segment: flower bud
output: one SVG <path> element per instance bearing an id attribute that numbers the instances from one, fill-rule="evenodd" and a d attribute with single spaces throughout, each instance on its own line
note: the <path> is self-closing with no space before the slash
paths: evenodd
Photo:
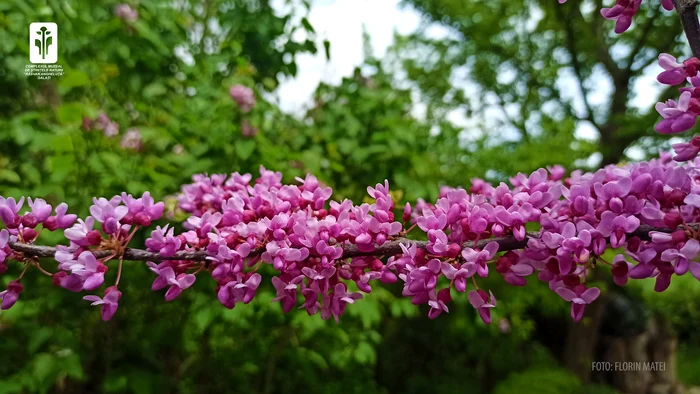
<path id="1" fill-rule="evenodd" d="M 102 235 L 99 230 L 92 230 L 88 232 L 86 237 L 89 244 L 93 246 L 95 246 L 99 245 L 102 241 Z"/>
<path id="2" fill-rule="evenodd" d="M 43 228 L 47 229 L 49 231 L 53 231 L 57 229 L 58 225 L 56 216 L 50 216 L 43 224 Z"/>
<path id="3" fill-rule="evenodd" d="M 150 225 L 151 223 L 151 219 L 149 215 L 143 212 L 138 212 L 134 217 L 134 222 L 139 225 L 145 227 Z"/>
<path id="4" fill-rule="evenodd" d="M 32 228 L 26 228 L 24 229 L 23 230 L 23 238 L 24 242 L 30 243 L 31 242 L 37 237 L 38 233 Z"/>

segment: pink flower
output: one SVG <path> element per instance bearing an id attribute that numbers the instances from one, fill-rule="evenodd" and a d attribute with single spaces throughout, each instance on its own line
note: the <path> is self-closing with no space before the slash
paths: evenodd
<path id="1" fill-rule="evenodd" d="M 676 155 L 673 158 L 674 161 L 680 162 L 692 160 L 700 153 L 700 136 L 695 136 L 689 142 L 679 143 L 673 144 L 672 147 Z"/>
<path id="2" fill-rule="evenodd" d="M 605 237 L 610 237 L 610 243 L 613 248 L 617 248 L 624 244 L 626 238 L 626 234 L 631 233 L 639 227 L 640 221 L 637 217 L 633 216 L 616 215 L 616 214 L 610 211 L 605 211 L 602 215 L 601 221 L 597 228 L 601 235 Z"/>
<path id="3" fill-rule="evenodd" d="M 434 290 L 430 293 L 428 304 L 431 307 L 428 314 L 429 318 L 433 319 L 440 315 L 443 311 L 449 314 L 449 310 L 446 304 L 452 301 L 449 288 L 445 288 L 440 290 L 436 294 Z"/>
<path id="4" fill-rule="evenodd" d="M 93 198 L 94 205 L 90 206 L 90 213 L 97 221 L 103 224 L 102 227 L 106 234 L 112 234 L 116 233 L 121 225 L 119 222 L 128 212 L 128 208 L 121 205 L 115 206 L 104 198 Z"/>
<path id="5" fill-rule="evenodd" d="M 142 138 L 140 133 L 138 129 L 134 128 L 129 128 L 122 138 L 120 145 L 123 149 L 130 149 L 135 151 L 139 151 L 143 148 Z"/>
<path id="6" fill-rule="evenodd" d="M 685 82 L 687 78 L 692 78 L 696 76 L 700 67 L 700 60 L 694 57 L 686 60 L 682 63 L 677 63 L 676 58 L 668 54 L 663 53 L 659 55 L 659 64 L 665 71 L 660 74 L 657 78 L 659 82 L 670 85 L 677 85 Z"/>
<path id="7" fill-rule="evenodd" d="M 83 297 L 84 300 L 91 301 L 93 306 L 102 305 L 102 309 L 101 313 L 103 321 L 109 321 L 113 317 L 116 312 L 118 308 L 118 302 L 121 297 L 122 293 L 118 290 L 116 286 L 112 286 L 105 289 L 104 298 L 99 297 L 94 295 L 90 295 Z"/>
<path id="8" fill-rule="evenodd" d="M 616 21 L 614 32 L 618 34 L 625 32 L 631 25 L 632 18 L 638 10 L 642 0 L 617 0 L 616 4 L 611 8 L 601 8 L 601 15 L 607 19 Z"/>
<path id="9" fill-rule="evenodd" d="M 258 129 L 250 124 L 250 122 L 246 120 L 244 120 L 241 124 L 241 135 L 244 137 L 254 137 L 258 134 Z"/>
<path id="10" fill-rule="evenodd" d="M 629 276 L 629 271 L 631 271 L 634 265 L 625 260 L 624 255 L 621 254 L 614 257 L 611 271 L 613 276 L 613 281 L 619 286 L 624 286 L 628 282 Z"/>
<path id="11" fill-rule="evenodd" d="M 19 295 L 22 291 L 24 287 L 19 281 L 19 279 L 9 282 L 7 290 L 0 292 L 0 300 L 2 300 L 0 305 L 0 309 L 7 310 L 11 308 L 17 302 Z"/>
<path id="12" fill-rule="evenodd" d="M 597 288 L 590 288 L 586 289 L 584 285 L 578 285 L 572 290 L 566 287 L 560 287 L 555 290 L 565 301 L 572 302 L 571 315 L 574 321 L 577 322 L 581 319 L 586 305 L 592 303 L 600 294 L 600 290 Z"/>
<path id="13" fill-rule="evenodd" d="M 24 202 L 24 196 L 17 202 L 11 197 L 6 199 L 0 196 L 0 218 L 7 227 L 12 229 L 17 227 L 20 224 L 15 222 L 19 219 L 18 212 L 21 208 Z"/>
<path id="14" fill-rule="evenodd" d="M 453 281 L 455 286 L 456 290 L 460 292 L 465 292 L 466 288 L 467 279 L 471 278 L 475 274 L 477 269 L 477 265 L 473 262 L 467 262 L 463 264 L 457 268 L 451 264 L 443 262 L 441 266 L 441 270 L 445 277 Z"/>
<path id="15" fill-rule="evenodd" d="M 196 279 L 195 275 L 182 273 L 176 276 L 171 266 L 160 269 L 160 273 L 170 287 L 165 295 L 166 301 L 171 301 L 181 294 L 183 290 L 188 288 L 193 285 Z"/>
<path id="16" fill-rule="evenodd" d="M 248 304 L 254 297 L 262 278 L 260 274 L 254 273 L 243 283 L 243 274 L 238 274 L 237 279 L 230 281 L 221 287 L 218 292 L 218 299 L 227 308 L 232 309 L 236 303 L 241 302 Z"/>
<path id="17" fill-rule="evenodd" d="M 73 214 L 66 214 L 68 207 L 67 203 L 60 203 L 55 209 L 56 215 L 50 217 L 45 221 L 43 227 L 50 231 L 53 231 L 59 228 L 64 229 L 70 228 L 74 224 L 77 219 L 77 215 Z"/>
<path id="18" fill-rule="evenodd" d="M 484 248 L 483 250 L 477 250 L 470 248 L 465 248 L 461 253 L 462 257 L 466 260 L 467 263 L 472 263 L 476 265 L 477 273 L 482 277 L 486 277 L 489 271 L 487 262 L 495 256 L 498 251 L 498 243 L 494 242 L 489 242 Z"/>
<path id="19" fill-rule="evenodd" d="M 102 239 L 102 236 L 98 230 L 93 230 L 94 226 L 94 218 L 90 216 L 83 221 L 82 219 L 78 219 L 78 223 L 67 229 L 64 232 L 65 237 L 72 241 L 79 246 L 94 246 L 99 245 Z"/>
<path id="20" fill-rule="evenodd" d="M 134 22 L 138 20 L 138 11 L 127 4 L 120 4 L 115 7 L 114 12 L 115 16 L 125 21 L 130 22 Z"/>
<path id="21" fill-rule="evenodd" d="M 243 112 L 248 112 L 255 106 L 256 102 L 255 96 L 253 91 L 249 88 L 242 85 L 238 84 L 233 86 L 229 89 L 229 93 L 231 97 L 238 105 Z"/>
<path id="22" fill-rule="evenodd" d="M 662 252 L 660 257 L 662 261 L 674 263 L 674 268 L 676 275 L 682 275 L 688 272 L 690 260 L 694 259 L 700 252 L 700 243 L 694 239 L 689 239 L 680 250 L 674 249 L 667 249 Z"/>
<path id="23" fill-rule="evenodd" d="M 496 307 L 496 301 L 495 297 L 490 290 L 488 296 L 483 290 L 479 289 L 480 290 L 472 290 L 468 292 L 468 298 L 471 304 L 478 312 L 481 318 L 486 324 L 490 324 L 491 320 L 490 308 Z"/>
<path id="24" fill-rule="evenodd" d="M 321 312 L 321 316 L 324 320 L 333 316 L 337 323 L 339 320 L 339 316 L 343 314 L 348 303 L 353 304 L 357 300 L 364 296 L 358 292 L 348 294 L 346 286 L 344 283 L 339 283 L 335 285 L 333 293 L 323 295 L 323 306 Z"/>
<path id="25" fill-rule="evenodd" d="M 690 92 L 684 91 L 680 96 L 678 103 L 673 100 L 669 100 L 665 103 L 656 103 L 656 109 L 664 119 L 655 126 L 655 130 L 662 134 L 671 134 L 680 133 L 688 130 L 695 126 L 698 114 L 700 113 L 700 103 L 697 99 L 692 97 Z"/>
<path id="26" fill-rule="evenodd" d="M 111 121 L 105 125 L 104 128 L 104 135 L 107 137 L 113 137 L 119 134 L 119 124 L 115 122 Z"/>
<path id="27" fill-rule="evenodd" d="M 276 290 L 277 296 L 271 301 L 276 302 L 280 301 L 284 312 L 287 313 L 296 305 L 298 284 L 303 281 L 304 275 L 300 275 L 286 282 L 281 278 L 276 276 L 272 278 L 272 283 Z"/>
<path id="28" fill-rule="evenodd" d="M 174 228 L 168 229 L 168 223 L 162 229 L 159 225 L 151 234 L 151 238 L 149 238 L 144 242 L 147 248 L 152 251 L 157 251 L 162 256 L 167 257 L 172 256 L 181 248 L 181 242 L 180 238 L 174 236 Z"/>

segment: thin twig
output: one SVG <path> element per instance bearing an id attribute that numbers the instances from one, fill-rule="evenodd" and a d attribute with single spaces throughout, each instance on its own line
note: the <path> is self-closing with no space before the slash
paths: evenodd
<path id="1" fill-rule="evenodd" d="M 348 258 L 364 256 L 380 256 L 385 255 L 390 256 L 402 254 L 401 244 L 415 243 L 421 250 L 426 248 L 428 241 L 417 241 L 404 238 L 399 238 L 375 247 L 373 251 L 368 252 L 359 250 L 356 245 L 344 245 L 343 258 Z M 171 256 L 165 257 L 156 252 L 152 252 L 140 249 L 126 248 L 123 255 L 124 260 L 139 261 L 189 260 L 194 261 L 205 261 L 209 255 L 204 251 L 186 251 L 178 252 Z M 483 239 L 476 242 L 466 242 L 462 246 L 481 249 L 491 242 L 496 242 L 499 246 L 499 251 L 505 251 L 521 249 L 527 245 L 529 238 L 539 238 L 539 232 L 528 232 L 524 240 L 518 240 L 511 236 Z M 27 256 L 44 257 L 53 257 L 56 252 L 56 247 L 10 242 L 10 248 Z M 653 231 L 667 233 L 672 233 L 674 229 L 642 225 L 629 236 L 636 236 L 645 240 L 650 239 L 649 233 Z M 92 252 L 98 259 L 112 255 L 114 252 L 110 250 L 100 250 Z M 698 224 L 689 224 L 694 229 L 698 229 Z M 263 250 L 253 251 L 259 254 Z"/>

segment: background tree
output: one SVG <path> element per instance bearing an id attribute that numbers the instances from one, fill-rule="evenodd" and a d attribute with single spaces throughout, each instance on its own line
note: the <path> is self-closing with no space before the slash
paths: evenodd
<path id="1" fill-rule="evenodd" d="M 555 0 L 537 1 L 503 0 L 487 2 L 448 0 L 407 0 L 403 2 L 419 10 L 425 18 L 424 28 L 400 40 L 396 50 L 411 81 L 427 104 L 427 118 L 435 122 L 454 109 L 476 121 L 465 133 L 478 141 L 469 158 L 508 156 L 509 160 L 494 161 L 491 168 L 501 173 L 529 170 L 554 162 L 568 166 L 594 152 L 602 153 L 601 166 L 626 159 L 625 150 L 631 146 L 638 146 L 653 154 L 658 151 L 658 145 L 649 141 L 662 139 L 651 127 L 659 118 L 652 104 L 670 97 L 672 90 L 665 91 L 647 108 L 637 109 L 631 104 L 636 97 L 635 84 L 654 63 L 659 52 L 685 53 L 687 46 L 679 37 L 682 31 L 676 13 L 663 11 L 657 1 L 645 2 L 635 18 L 633 27 L 619 36 L 612 31 L 613 23 L 602 18 L 599 11 L 604 5 L 602 0 L 571 2 L 561 5 Z M 593 130 L 597 137 L 593 143 L 574 133 L 581 125 Z M 435 36 L 435 25 L 445 28 L 446 34 Z M 548 153 L 537 157 L 524 153 L 533 150 Z"/>

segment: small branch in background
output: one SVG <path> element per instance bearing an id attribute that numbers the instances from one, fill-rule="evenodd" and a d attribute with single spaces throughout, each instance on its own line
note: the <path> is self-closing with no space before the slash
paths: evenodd
<path id="1" fill-rule="evenodd" d="M 682 26 L 694 57 L 700 58 L 700 23 L 698 20 L 697 8 L 698 2 L 697 0 L 673 0 L 674 5 L 680 17 Z"/>

